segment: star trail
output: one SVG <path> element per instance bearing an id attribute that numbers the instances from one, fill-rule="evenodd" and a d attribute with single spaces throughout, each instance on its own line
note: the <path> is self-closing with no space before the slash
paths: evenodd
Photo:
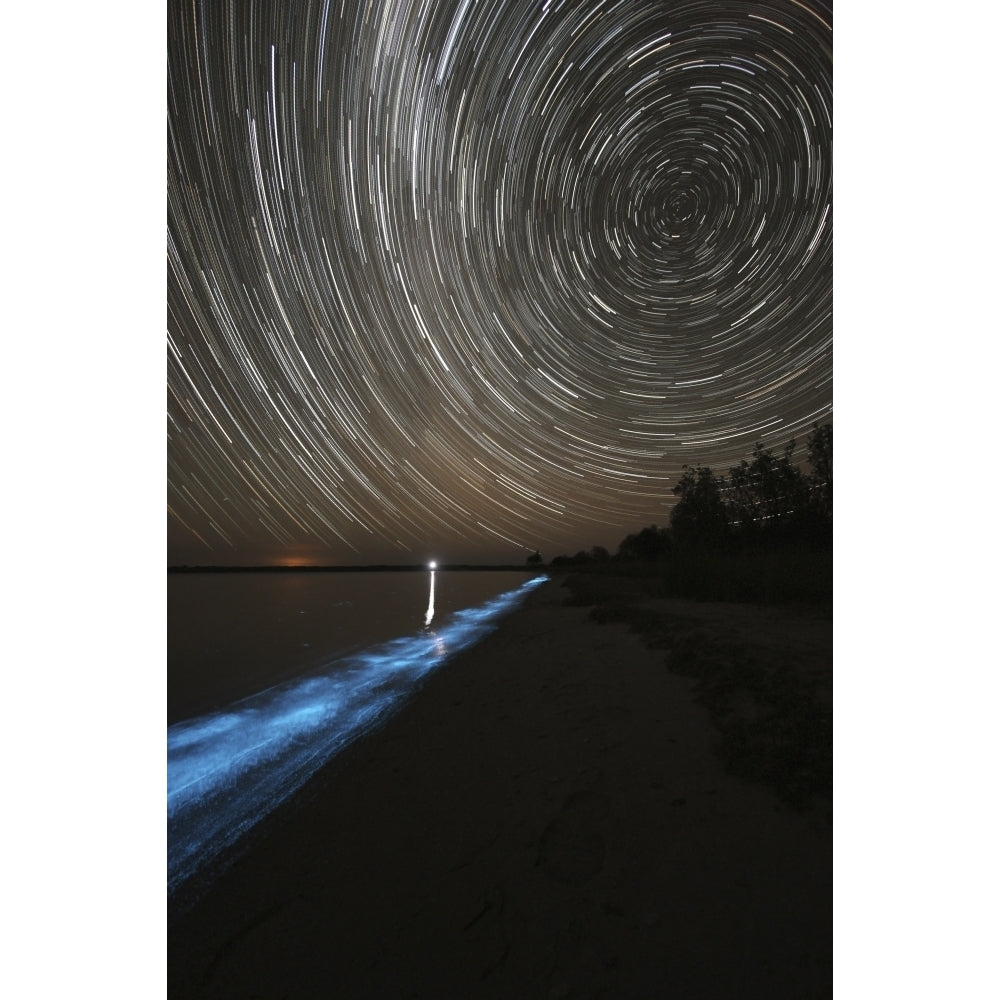
<path id="1" fill-rule="evenodd" d="M 428 0 L 170 2 L 168 16 L 168 543 L 171 562 L 263 562 L 300 552 L 330 563 L 417 562 L 432 553 L 450 560 L 519 561 L 538 548 L 547 557 L 600 544 L 610 548 L 647 523 L 666 524 L 683 464 L 708 464 L 721 471 L 749 454 L 756 440 L 777 448 L 832 416 L 832 11 L 818 2 Z"/>

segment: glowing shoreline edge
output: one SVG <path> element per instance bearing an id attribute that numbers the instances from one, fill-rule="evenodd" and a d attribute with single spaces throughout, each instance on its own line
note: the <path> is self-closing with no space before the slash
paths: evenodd
<path id="1" fill-rule="evenodd" d="M 168 726 L 168 894 L 173 892 L 232 845 L 298 788 L 335 754 L 394 713 L 428 673 L 493 630 L 498 619 L 515 608 L 546 576 L 538 576 L 482 605 L 454 613 L 443 627 L 392 640 L 329 664 L 331 670 L 281 684 L 237 702 L 221 711 Z"/>

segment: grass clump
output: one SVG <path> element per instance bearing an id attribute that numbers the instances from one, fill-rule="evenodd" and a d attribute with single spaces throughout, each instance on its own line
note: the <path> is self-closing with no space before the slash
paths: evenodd
<path id="1" fill-rule="evenodd" d="M 641 636 L 648 647 L 665 650 L 668 670 L 695 679 L 694 696 L 707 710 L 720 735 L 718 753 L 729 773 L 767 785 L 785 804 L 804 809 L 816 796 L 832 796 L 832 711 L 819 696 L 816 681 L 797 668 L 795 651 L 748 640 L 734 640 L 690 617 L 664 611 L 648 604 L 650 587 L 629 587 L 624 593 L 596 574 L 576 574 L 565 581 L 572 595 L 568 603 L 593 606 L 589 617 L 597 623 L 622 623 Z"/>

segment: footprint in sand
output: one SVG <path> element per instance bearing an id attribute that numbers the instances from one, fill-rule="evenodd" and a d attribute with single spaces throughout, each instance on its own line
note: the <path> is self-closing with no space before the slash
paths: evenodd
<path id="1" fill-rule="evenodd" d="M 605 840 L 601 833 L 603 821 L 609 813 L 609 801 L 607 796 L 597 791 L 579 791 L 570 795 L 563 804 L 558 815 L 543 831 L 539 845 L 538 864 L 551 878 L 564 884 L 581 885 L 593 878 L 603 867 L 606 850 Z"/>

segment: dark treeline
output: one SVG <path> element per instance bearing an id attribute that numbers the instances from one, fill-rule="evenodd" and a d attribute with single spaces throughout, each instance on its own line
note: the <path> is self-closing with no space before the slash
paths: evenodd
<path id="1" fill-rule="evenodd" d="M 810 470 L 805 472 L 792 461 L 796 442 L 792 439 L 780 455 L 758 443 L 750 457 L 720 476 L 707 466 L 685 466 L 683 475 L 672 491 L 678 497 L 667 527 L 649 526 L 624 538 L 614 556 L 600 545 L 572 556 L 560 555 L 551 560 L 551 568 L 601 570 L 660 578 L 664 595 L 707 599 L 767 601 L 826 600 L 832 595 L 833 479 L 832 424 L 815 425 L 805 444 Z M 542 558 L 536 553 L 531 559 L 539 564 Z"/>

